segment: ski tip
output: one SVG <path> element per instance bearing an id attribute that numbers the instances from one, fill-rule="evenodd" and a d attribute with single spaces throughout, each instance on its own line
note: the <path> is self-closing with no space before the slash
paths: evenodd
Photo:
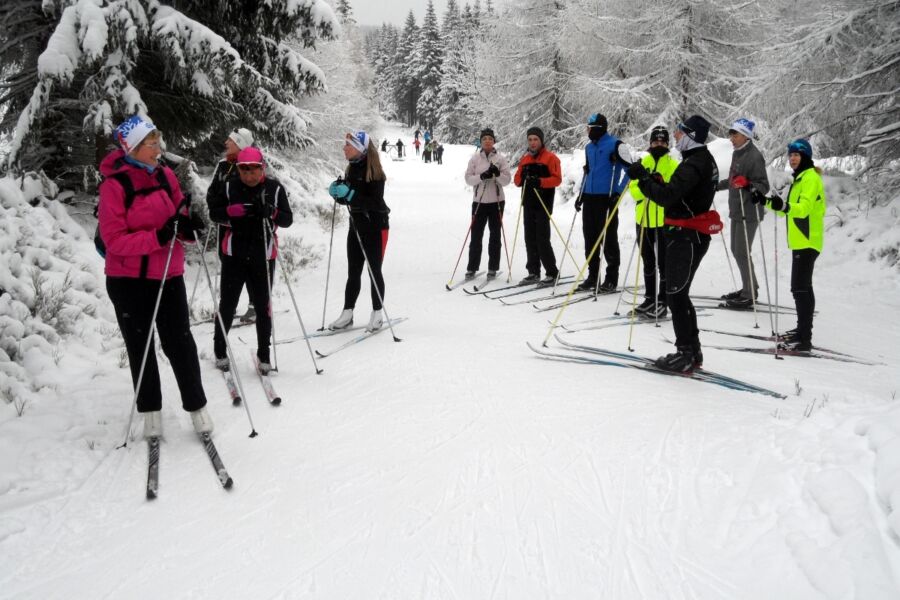
<path id="1" fill-rule="evenodd" d="M 316 350 L 315 349 L 315 353 L 318 357 L 323 358 L 325 358 L 327 355 L 321 353 L 320 351 Z"/>
<path id="2" fill-rule="evenodd" d="M 445 287 L 447 291 L 452 291 L 453 289 L 450 283 L 446 284 L 445 283 Z"/>
<path id="3" fill-rule="evenodd" d="M 401 342 L 402 340 L 402 339 L 395 336 L 393 338 L 394 343 L 395 342 Z"/>

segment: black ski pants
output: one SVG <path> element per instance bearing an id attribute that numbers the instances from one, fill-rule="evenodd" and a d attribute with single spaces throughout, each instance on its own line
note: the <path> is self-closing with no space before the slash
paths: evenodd
<path id="1" fill-rule="evenodd" d="M 261 248 L 258 256 L 223 256 L 220 283 L 220 301 L 218 309 L 227 333 L 231 328 L 235 312 L 242 290 L 246 284 L 249 297 L 256 311 L 257 355 L 261 362 L 269 362 L 269 353 L 272 333 L 271 308 L 268 277 L 273 271 L 274 261 L 265 259 Z M 226 342 L 220 326 L 216 323 L 214 337 L 214 351 L 216 358 L 225 358 L 227 354 Z"/>
<path id="2" fill-rule="evenodd" d="M 204 407 L 207 401 L 202 385 L 197 348 L 190 330 L 188 305 L 183 276 L 169 278 L 165 283 L 156 320 L 156 327 L 160 340 L 161 348 L 171 364 L 179 389 L 184 410 L 194 411 Z M 160 286 L 160 280 L 118 277 L 109 277 L 106 281 L 107 292 L 113 304 L 118 324 L 124 340 L 134 388 L 137 384 L 147 338 L 152 332 L 152 316 Z M 161 410 L 162 404 L 159 372 L 155 349 L 155 341 L 151 341 L 143 377 L 137 399 L 137 410 L 142 413 Z"/>
<path id="3" fill-rule="evenodd" d="M 641 242 L 642 229 L 641 225 L 636 225 L 636 234 L 641 254 L 645 287 L 645 298 L 652 299 L 657 296 L 656 277 L 657 268 L 659 272 L 659 291 L 658 298 L 660 303 L 666 304 L 665 245 L 663 234 L 663 228 L 643 228 L 643 238 Z"/>
<path id="4" fill-rule="evenodd" d="M 552 215 L 554 198 L 552 194 L 544 194 L 542 198 L 543 204 L 535 198 L 526 200 L 523 209 L 523 219 L 524 239 L 526 251 L 526 268 L 529 274 L 539 276 L 542 264 L 548 277 L 556 277 L 558 270 L 550 238 L 551 234 L 550 215 Z"/>
<path id="5" fill-rule="evenodd" d="M 605 237 L 601 247 L 592 256 L 589 264 L 588 281 L 596 282 L 599 275 L 600 252 L 602 251 L 607 264 L 605 280 L 618 283 L 620 260 L 620 253 L 618 237 L 618 210 L 613 211 L 618 200 L 618 195 L 610 196 L 584 193 L 582 199 L 583 232 L 585 245 L 585 258 L 587 258 L 597 241 L 600 237 L 607 220 L 612 212 L 612 218 L 607 228 Z"/>
<path id="6" fill-rule="evenodd" d="M 481 262 L 483 235 L 486 224 L 489 229 L 488 258 L 488 271 L 498 271 L 500 266 L 502 245 L 501 228 L 505 202 L 493 203 L 485 203 L 472 202 L 472 224 L 467 271 L 477 271 Z"/>
<path id="7" fill-rule="evenodd" d="M 700 350 L 699 334 L 696 312 L 689 296 L 691 284 L 698 268 L 710 245 L 710 236 L 687 228 L 666 226 L 664 236 L 666 248 L 666 258 L 665 262 L 667 303 L 672 316 L 677 348 L 686 348 L 696 352 Z"/>
<path id="8" fill-rule="evenodd" d="M 389 232 L 389 223 L 387 214 L 369 211 L 352 212 L 347 240 L 348 278 L 346 283 L 344 309 L 354 309 L 361 289 L 361 278 L 367 257 L 372 272 L 370 276 L 371 285 L 371 298 L 373 310 L 381 310 L 385 291 L 385 285 L 382 273 L 382 268 Z M 374 274 L 374 281 L 371 280 Z"/>
<path id="9" fill-rule="evenodd" d="M 811 342 L 812 337 L 813 319 L 815 308 L 815 299 L 812 282 L 812 278 L 815 262 L 820 253 L 814 249 L 809 248 L 800 250 L 792 250 L 791 291 L 795 301 L 797 316 L 797 327 L 799 340 L 805 342 Z"/>

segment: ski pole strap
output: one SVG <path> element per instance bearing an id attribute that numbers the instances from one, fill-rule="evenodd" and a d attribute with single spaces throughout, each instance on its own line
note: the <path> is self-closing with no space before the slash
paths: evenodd
<path id="1" fill-rule="evenodd" d="M 721 232 L 724 227 L 719 214 L 716 210 L 711 210 L 687 219 L 677 219 L 666 216 L 664 223 L 670 226 L 687 228 L 709 235 L 717 234 Z"/>

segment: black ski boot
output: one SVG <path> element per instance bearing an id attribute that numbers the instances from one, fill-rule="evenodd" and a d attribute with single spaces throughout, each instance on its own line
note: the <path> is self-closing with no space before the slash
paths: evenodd
<path id="1" fill-rule="evenodd" d="M 668 354 L 655 360 L 655 366 L 662 370 L 679 373 L 691 373 L 696 367 L 696 357 L 694 352 L 688 347 L 678 348 L 676 352 Z M 702 364 L 702 353 L 700 357 L 700 364 Z"/>

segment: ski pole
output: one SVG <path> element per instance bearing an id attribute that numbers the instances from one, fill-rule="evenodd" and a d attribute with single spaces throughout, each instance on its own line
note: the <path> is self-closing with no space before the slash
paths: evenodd
<path id="1" fill-rule="evenodd" d="M 499 185 L 495 179 L 495 184 L 497 187 L 497 196 L 498 200 L 497 205 L 497 210 L 501 231 L 504 252 L 506 256 L 508 268 L 508 272 L 511 271 L 511 262 L 508 247 L 507 237 L 505 233 L 505 227 L 503 219 L 503 214 L 505 206 L 505 199 L 501 201 L 501 190 Z"/>
<path id="2" fill-rule="evenodd" d="M 743 202 L 743 188 L 738 188 L 742 222 L 748 266 L 747 265 L 750 286 L 755 289 L 751 289 L 751 299 L 754 315 L 754 329 L 759 329 L 756 301 L 756 286 L 758 283 L 755 276 L 750 249 L 749 236 L 747 228 L 747 223 L 745 209 Z"/>
<path id="3" fill-rule="evenodd" d="M 638 245 L 638 240 L 636 237 L 635 242 L 632 246 L 632 251 L 629 258 L 628 265 L 625 272 L 630 271 L 630 267 L 632 263 L 634 255 Z M 625 291 L 626 291 L 625 286 L 623 286 L 615 308 L 613 314 L 615 315 L 619 315 L 619 307 L 623 298 Z"/>
<path id="4" fill-rule="evenodd" d="M 774 249 L 774 255 L 775 303 L 776 306 L 780 305 L 779 298 L 779 277 L 778 258 L 779 254 L 778 249 L 778 240 L 777 215 L 773 215 Z M 777 361 L 783 359 L 779 354 L 779 331 L 778 318 L 780 310 L 775 309 L 774 326 L 775 331 L 773 336 L 775 340 L 775 351 L 774 355 Z"/>
<path id="5" fill-rule="evenodd" d="M 516 226 L 514 232 L 514 239 L 510 262 L 510 265 L 514 259 L 519 227 L 522 219 L 524 200 L 524 183 L 523 183 L 520 194 L 520 205 L 516 221 Z M 512 275 L 510 266 L 507 281 L 510 284 Z"/>
<path id="6" fill-rule="evenodd" d="M 287 288 L 296 314 L 300 325 L 302 334 L 307 346 L 316 374 L 320 374 L 324 371 L 318 367 L 317 362 L 310 343 L 304 323 L 302 319 L 286 268 L 282 261 L 277 261 Z M 273 329 L 273 349 L 276 344 L 274 338 L 274 326 Z M 264 219 L 263 222 L 268 229 L 268 221 Z"/>
<path id="7" fill-rule="evenodd" d="M 138 377 L 133 396 L 133 400 L 127 427 L 125 433 L 125 438 L 122 444 L 119 448 L 127 446 L 128 439 L 133 421 L 135 410 L 145 371 L 146 364 L 153 339 L 153 335 L 155 324 L 169 269 L 178 231 L 178 220 L 176 220 L 174 226 L 174 233 L 168 250 L 167 257 L 163 271 L 159 289 L 152 314 L 145 344 Z"/>
<path id="8" fill-rule="evenodd" d="M 335 202 L 333 206 L 329 247 L 328 261 L 326 273 L 326 277 L 325 298 L 323 304 L 322 326 L 317 331 L 325 331 L 325 324 L 327 304 L 328 288 L 329 290 L 330 272 L 334 235 L 336 208 L 337 204 Z"/>
<path id="9" fill-rule="evenodd" d="M 564 245 L 568 248 L 571 238 L 580 208 L 578 206 L 582 198 L 586 178 L 585 174 L 583 174 L 578 195 L 575 202 L 576 208 L 575 213 L 574 211 L 572 222 Z M 555 295 L 559 280 L 560 281 L 562 268 L 564 264 L 564 257 L 561 258 L 557 276 L 554 283 L 552 294 Z"/>
<path id="10" fill-rule="evenodd" d="M 199 284 L 201 275 L 201 273 L 198 269 L 192 288 L 191 296 L 189 302 L 189 314 L 193 314 L 193 307 L 194 301 Z M 212 228 L 209 229 L 205 238 L 202 248 L 199 252 L 205 253 L 208 247 L 208 243 L 212 234 Z"/>
<path id="11" fill-rule="evenodd" d="M 631 314 L 629 328 L 629 332 L 627 348 L 630 352 L 634 352 L 632 346 L 633 332 L 636 315 L 636 302 L 639 280 L 642 255 L 642 248 L 644 236 L 644 229 L 646 218 L 646 210 L 642 220 L 639 237 L 640 239 L 638 246 L 638 257 L 635 275 L 635 282 Z"/>
<path id="12" fill-rule="evenodd" d="M 542 346 L 546 347 L 549 340 L 553 333 L 553 330 L 557 327 L 562 316 L 578 286 L 585 272 L 588 268 L 590 261 L 600 245 L 602 239 L 612 219 L 611 215 L 606 221 L 600 237 L 595 241 L 594 245 L 588 255 L 584 264 L 576 277 L 570 290 L 552 323 L 547 334 L 542 342 Z M 617 210 L 622 198 L 620 194 L 613 211 Z"/>
<path id="13" fill-rule="evenodd" d="M 278 372 L 277 357 L 277 351 L 275 321 L 275 316 L 273 308 L 272 287 L 272 276 L 274 269 L 270 272 L 269 265 L 269 246 L 271 238 L 274 247 L 274 238 L 267 219 L 264 216 L 261 220 L 261 224 L 263 231 L 263 239 L 264 243 L 263 250 L 263 263 L 267 283 L 268 299 L 268 306 L 264 309 L 268 311 L 270 318 L 271 331 L 272 353 L 273 363 L 272 367 L 274 371 Z"/>
<path id="14" fill-rule="evenodd" d="M 760 212 L 760 207 L 754 204 L 754 211 L 756 212 L 760 241 L 760 245 L 763 262 L 764 275 L 766 287 L 767 302 L 769 305 L 768 309 L 770 325 L 774 337 L 775 334 L 775 325 L 773 319 L 773 312 L 775 309 L 772 304 L 772 300 L 767 269 L 767 261 L 766 257 L 763 232 L 761 226 L 762 216 Z M 773 218 L 776 218 L 773 214 Z"/>
<path id="15" fill-rule="evenodd" d="M 486 184 L 483 180 L 484 185 L 483 185 L 481 194 L 480 194 L 468 228 L 458 257 L 450 278 L 446 286 L 447 291 L 452 291 L 452 286 L 455 275 L 463 253 L 475 222 L 478 212 L 481 207 L 481 201 L 483 197 L 484 191 L 486 188 Z"/>
<path id="16" fill-rule="evenodd" d="M 365 261 L 372 285 L 375 289 L 378 298 L 383 310 L 393 337 L 394 342 L 401 342 L 401 338 L 397 337 L 394 331 L 393 324 L 389 316 L 385 306 L 382 292 L 377 284 L 371 264 L 366 252 L 365 248 L 358 230 L 355 225 L 355 221 L 348 205 L 347 211 L 350 222 L 350 226 L 353 230 L 355 234 Z"/>
<path id="17" fill-rule="evenodd" d="M 733 283 L 733 287 L 736 288 L 737 286 L 730 254 L 727 247 L 724 236 L 724 227 L 721 232 L 721 237 L 726 257 L 728 263 L 731 276 Z M 712 201 L 713 206 L 713 210 L 717 210 L 714 197 Z"/>
<path id="18" fill-rule="evenodd" d="M 538 199 L 545 213 L 548 217 L 549 222 L 551 223 L 559 238 L 564 244 L 564 255 L 567 254 L 571 259 L 576 269 L 578 268 L 578 263 L 568 246 L 566 239 L 562 235 L 546 204 L 544 202 L 536 187 L 534 190 L 535 195 Z M 561 260 L 561 263 L 564 259 L 564 256 Z"/>

